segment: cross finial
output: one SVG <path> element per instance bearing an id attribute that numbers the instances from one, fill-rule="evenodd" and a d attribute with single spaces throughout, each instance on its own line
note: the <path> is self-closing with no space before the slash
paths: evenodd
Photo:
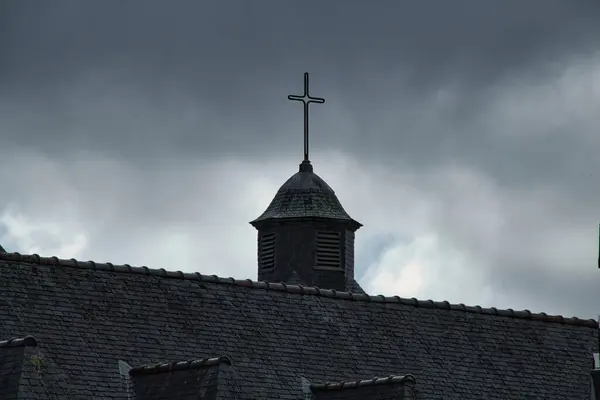
<path id="1" fill-rule="evenodd" d="M 304 162 L 309 162 L 309 124 L 308 119 L 309 107 L 309 103 L 324 103 L 325 99 L 322 98 L 312 97 L 309 94 L 309 74 L 306 72 L 304 75 L 304 93 L 302 96 L 294 95 L 289 95 L 288 98 L 290 100 L 302 101 L 304 106 Z"/>

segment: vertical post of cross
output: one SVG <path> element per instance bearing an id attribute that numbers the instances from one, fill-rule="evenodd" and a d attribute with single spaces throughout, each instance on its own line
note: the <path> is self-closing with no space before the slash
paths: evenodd
<path id="1" fill-rule="evenodd" d="M 289 95 L 288 98 L 290 100 L 302 101 L 304 106 L 304 161 L 309 163 L 309 103 L 317 103 L 321 104 L 325 102 L 324 98 L 311 97 L 309 93 L 309 75 L 307 71 L 304 75 L 304 93 L 302 96 L 296 95 Z"/>

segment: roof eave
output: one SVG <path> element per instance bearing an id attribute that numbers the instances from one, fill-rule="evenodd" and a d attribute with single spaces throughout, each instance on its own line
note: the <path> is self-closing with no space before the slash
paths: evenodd
<path id="1" fill-rule="evenodd" d="M 278 225 L 293 222 L 304 222 L 308 221 L 315 222 L 334 222 L 346 224 L 350 230 L 354 232 L 364 225 L 351 218 L 346 219 L 338 218 L 332 218 L 313 216 L 285 217 L 264 217 L 262 216 L 250 222 L 249 223 L 258 230 L 262 229 L 265 225 Z"/>

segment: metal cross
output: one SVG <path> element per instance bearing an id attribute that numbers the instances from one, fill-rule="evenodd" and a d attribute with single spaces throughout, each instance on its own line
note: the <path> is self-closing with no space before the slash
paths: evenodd
<path id="1" fill-rule="evenodd" d="M 309 74 L 305 72 L 304 77 L 304 93 L 302 96 L 294 95 L 289 95 L 288 98 L 290 100 L 302 101 L 304 105 L 304 161 L 309 161 L 309 122 L 308 124 L 309 103 L 319 103 L 321 104 L 325 102 L 325 99 L 321 98 L 311 97 L 309 94 Z"/>

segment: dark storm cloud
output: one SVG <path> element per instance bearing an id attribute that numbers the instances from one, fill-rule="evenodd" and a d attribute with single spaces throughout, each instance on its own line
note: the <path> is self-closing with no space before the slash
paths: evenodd
<path id="1" fill-rule="evenodd" d="M 325 148 L 339 148 L 353 153 L 360 146 L 363 156 L 381 158 L 429 154 L 433 158 L 445 157 L 457 148 L 473 148 L 474 153 L 497 144 L 480 133 L 464 127 L 464 121 L 486 102 L 486 89 L 497 80 L 514 74 L 536 78 L 561 71 L 567 56 L 587 51 L 600 34 L 600 8 L 596 2 L 541 1 L 489 3 L 468 1 L 446 2 L 314 2 L 172 1 L 104 1 L 4 2 L 2 11 L 0 75 L 3 128 L 19 143 L 61 150 L 70 145 L 124 153 L 131 157 L 154 156 L 156 151 L 192 156 L 227 152 L 257 154 L 262 149 L 291 151 L 300 118 L 296 105 L 286 104 L 285 95 L 301 89 L 301 73 L 306 69 L 313 72 L 314 92 L 326 96 L 330 102 L 313 113 L 315 126 L 328 129 L 316 143 Z M 456 97 L 448 112 L 457 126 L 439 125 L 421 126 L 415 121 L 419 108 L 427 110 L 430 94 L 451 83 Z M 331 110 L 337 106 L 348 111 L 353 132 L 345 131 Z M 431 146 L 440 128 L 448 131 L 447 146 Z M 386 108 L 396 117 L 382 126 L 379 122 Z"/>
<path id="2" fill-rule="evenodd" d="M 213 73 L 200 85 L 214 85 L 247 80 L 244 76 L 247 72 L 270 75 L 289 60 L 297 62 L 308 57 L 319 57 L 319 63 L 342 73 L 365 60 L 380 68 L 378 72 L 392 71 L 395 66 L 406 66 L 421 75 L 422 81 L 432 81 L 450 72 L 466 74 L 472 79 L 472 73 L 489 77 L 534 62 L 550 50 L 571 51 L 583 48 L 599 29 L 596 23 L 598 5 L 591 1 L 563 2 L 556 0 L 520 2 L 512 1 L 494 4 L 468 1 L 456 1 L 451 3 L 347 2 L 304 2 L 298 3 L 266 1 L 255 2 L 231 1 L 172 1 L 167 8 L 162 1 L 137 1 L 124 0 L 100 2 L 70 0 L 42 4 L 15 0 L 4 6 L 3 47 L 7 56 L 3 64 L 10 74 L 43 81 L 50 75 L 69 76 L 80 69 L 117 64 L 130 66 L 146 77 L 160 79 L 183 72 L 201 81 L 203 72 Z"/>

